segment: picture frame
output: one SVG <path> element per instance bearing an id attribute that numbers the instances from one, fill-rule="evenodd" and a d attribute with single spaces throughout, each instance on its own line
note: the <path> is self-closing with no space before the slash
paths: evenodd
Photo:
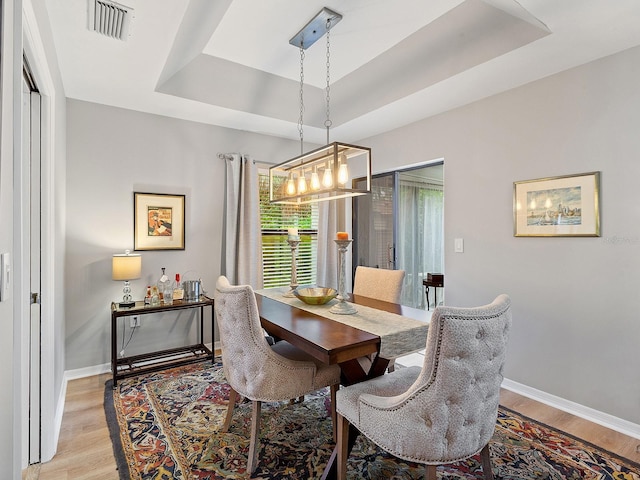
<path id="1" fill-rule="evenodd" d="M 134 192 L 134 251 L 163 250 L 185 250 L 185 195 L 173 194 L 161 194 L 141 192 Z"/>
<path id="2" fill-rule="evenodd" d="M 579 174 L 559 176 L 514 182 L 513 206 L 514 226 L 514 236 L 545 237 L 555 236 L 578 237 L 595 237 L 600 236 L 600 171 Z"/>

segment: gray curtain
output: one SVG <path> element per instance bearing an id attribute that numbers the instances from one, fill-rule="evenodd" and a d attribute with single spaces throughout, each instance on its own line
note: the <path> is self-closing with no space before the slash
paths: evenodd
<path id="1" fill-rule="evenodd" d="M 443 187 L 439 185 L 433 185 L 421 183 L 415 183 L 401 179 L 398 194 L 399 214 L 401 229 L 398 262 L 398 268 L 405 270 L 406 274 L 401 303 L 409 306 L 426 308 L 425 299 L 425 290 L 422 284 L 422 279 L 426 277 L 427 273 L 443 273 L 443 251 L 444 247 L 443 220 Z"/>
<path id="2" fill-rule="evenodd" d="M 250 285 L 255 289 L 263 288 L 261 232 L 259 198 L 259 186 L 258 169 L 254 160 L 246 155 L 234 154 L 224 155 L 226 180 L 225 193 L 225 215 L 223 221 L 224 234 L 223 239 L 223 249 L 221 265 L 221 273 L 227 277 L 233 285 Z"/>
<path id="3" fill-rule="evenodd" d="M 317 254 L 317 285 L 325 287 L 330 287 L 338 289 L 338 254 L 337 247 L 334 241 L 337 230 L 338 220 L 337 203 L 335 200 L 318 202 L 318 231 Z M 350 265 L 347 265 L 347 271 L 350 271 Z"/>

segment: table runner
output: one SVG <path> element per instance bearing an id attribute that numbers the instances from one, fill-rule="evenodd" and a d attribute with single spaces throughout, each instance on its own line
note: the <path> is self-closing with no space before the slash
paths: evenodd
<path id="1" fill-rule="evenodd" d="M 363 330 L 380 337 L 381 341 L 380 348 L 380 357 L 387 359 L 392 359 L 425 349 L 426 339 L 429 324 L 397 314 L 384 311 L 354 303 L 357 313 L 349 315 L 334 314 L 329 311 L 330 307 L 338 302 L 336 298 L 324 305 L 308 305 L 295 297 L 291 298 L 282 296 L 289 288 L 273 288 L 269 289 L 255 290 L 260 295 L 301 309 L 332 320 Z"/>

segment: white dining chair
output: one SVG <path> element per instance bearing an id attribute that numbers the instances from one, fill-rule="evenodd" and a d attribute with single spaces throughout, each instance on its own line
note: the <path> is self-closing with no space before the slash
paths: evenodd
<path id="1" fill-rule="evenodd" d="M 400 303 L 405 270 L 392 270 L 368 267 L 364 266 L 357 266 L 355 272 L 353 294 L 376 299 L 392 303 Z"/>
<path id="2" fill-rule="evenodd" d="M 382 449 L 403 460 L 426 464 L 427 480 L 436 480 L 436 466 L 460 461 L 480 453 L 485 479 L 489 480 L 493 478 L 489 453 L 489 443 L 495 428 L 509 332 L 511 324 L 511 303 L 508 295 L 500 295 L 489 305 L 473 308 L 437 307 L 433 314 L 428 333 L 423 366 L 403 368 L 373 379 L 342 388 L 337 394 L 338 431 L 337 452 L 338 480 L 345 479 L 347 466 L 349 429 L 351 425 Z"/>
<path id="3" fill-rule="evenodd" d="M 217 279 L 215 294 L 215 309 L 219 330 L 223 370 L 227 381 L 231 387 L 226 418 L 221 431 L 227 432 L 231 424 L 234 407 L 238 394 L 252 401 L 252 414 L 250 444 L 248 456 L 248 471 L 251 475 L 256 469 L 258 463 L 261 403 L 289 401 L 330 386 L 331 404 L 331 415 L 335 438 L 335 396 L 340 380 L 340 369 L 338 365 L 326 365 L 285 341 L 280 341 L 270 346 L 260 325 L 260 318 L 254 293 L 250 285 L 232 286 L 223 275 Z"/>
<path id="4" fill-rule="evenodd" d="M 354 279 L 353 294 L 392 303 L 400 303 L 405 272 L 404 270 L 392 270 L 368 267 L 364 266 L 357 266 Z M 368 368 L 373 360 L 375 355 L 361 358 L 359 361 Z M 387 368 L 390 373 L 395 370 L 395 360 L 391 359 Z"/>

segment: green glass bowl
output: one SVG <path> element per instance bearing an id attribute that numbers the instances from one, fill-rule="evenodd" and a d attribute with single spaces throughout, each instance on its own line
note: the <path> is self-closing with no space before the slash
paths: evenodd
<path id="1" fill-rule="evenodd" d="M 294 295 L 305 303 L 311 305 L 324 305 L 337 296 L 337 292 L 334 288 L 320 287 L 309 287 L 307 288 L 299 288 L 293 291 Z"/>

